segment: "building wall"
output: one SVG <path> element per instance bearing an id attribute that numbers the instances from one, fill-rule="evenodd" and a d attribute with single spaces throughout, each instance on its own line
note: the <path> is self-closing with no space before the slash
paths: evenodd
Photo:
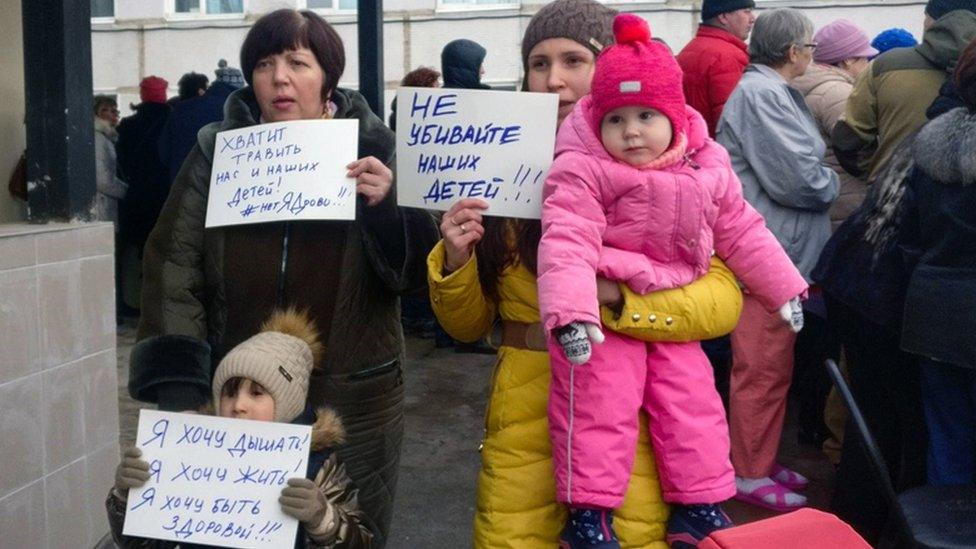
<path id="1" fill-rule="evenodd" d="M 7 193 L 7 182 L 10 175 L 26 146 L 25 120 L 25 107 L 23 41 L 23 34 L 21 20 L 21 4 L 18 0 L 9 2 L 0 2 L 0 49 L 3 53 L 0 57 L 0 95 L 3 99 L 0 103 L 0 135 L 4 136 L 4 146 L 0 148 L 0 224 L 26 220 L 24 205 Z"/>
<path id="2" fill-rule="evenodd" d="M 113 482 L 115 467 L 119 459 L 119 434 L 115 331 L 113 228 L 111 224 L 50 224 L 44 225 L 0 224 L 0 350 L 0 465 L 0 548 L 68 548 L 91 547 L 109 530 L 103 503 Z"/>
<path id="3" fill-rule="evenodd" d="M 138 82 L 142 77 L 155 74 L 169 80 L 175 95 L 175 85 L 181 74 L 192 70 L 212 76 L 218 59 L 225 58 L 233 65 L 238 65 L 239 49 L 248 28 L 258 16 L 276 8 L 304 6 L 304 0 L 245 0 L 245 15 L 234 17 L 199 17 L 188 19 L 165 15 L 166 0 L 116 0 L 116 21 L 93 24 L 94 86 L 99 91 L 117 90 L 123 109 L 138 99 Z M 485 81 L 494 85 L 512 86 L 521 81 L 520 41 L 528 20 L 542 4 L 524 4 L 518 8 L 484 9 L 440 8 L 435 0 L 385 0 L 384 54 L 387 101 L 391 101 L 395 87 L 405 73 L 421 65 L 439 67 L 441 48 L 454 38 L 468 38 L 480 42 L 488 51 Z M 804 11 L 818 27 L 835 19 L 847 18 L 858 23 L 871 37 L 887 28 L 898 26 L 908 29 L 918 38 L 922 31 L 924 1 L 806 0 L 790 3 L 760 0 L 759 9 L 789 5 Z M 690 0 L 673 0 L 668 2 L 607 2 L 612 7 L 641 14 L 649 21 L 654 35 L 665 39 L 677 52 L 694 36 L 701 3 Z M 340 12 L 323 14 L 335 26 L 346 44 L 347 66 L 340 85 L 354 88 L 358 87 L 358 54 L 354 13 Z"/>

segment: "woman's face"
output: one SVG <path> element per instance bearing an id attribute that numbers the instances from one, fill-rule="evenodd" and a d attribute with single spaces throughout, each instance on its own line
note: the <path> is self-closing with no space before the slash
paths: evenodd
<path id="1" fill-rule="evenodd" d="M 790 55 L 791 71 L 794 78 L 804 75 L 812 61 L 814 51 L 817 46 L 812 40 L 812 36 L 807 36 L 801 43 L 791 46 L 792 51 Z"/>
<path id="2" fill-rule="evenodd" d="M 578 100 L 590 92 L 595 58 L 592 52 L 584 46 L 568 38 L 552 38 L 541 41 L 533 47 L 528 56 L 528 90 L 533 92 L 558 93 L 559 99 L 558 124 L 560 124 L 571 111 Z"/>
<path id="3" fill-rule="evenodd" d="M 322 91 L 326 77 L 314 54 L 310 49 L 302 47 L 295 50 L 289 50 L 261 59 L 255 66 L 252 76 L 252 83 L 264 122 L 276 122 L 289 120 L 310 119 L 320 118 L 325 111 L 326 106 L 322 96 Z"/>

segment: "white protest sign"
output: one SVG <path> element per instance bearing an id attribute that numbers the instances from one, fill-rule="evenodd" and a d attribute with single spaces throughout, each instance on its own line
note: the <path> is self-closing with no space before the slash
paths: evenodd
<path id="1" fill-rule="evenodd" d="M 559 97 L 555 94 L 428 88 L 400 88 L 397 93 L 397 196 L 400 205 L 445 211 L 461 198 L 478 198 L 489 202 L 488 215 L 540 219 L 543 182 L 553 158 Z"/>
<path id="2" fill-rule="evenodd" d="M 241 548 L 292 547 L 299 521 L 284 514 L 277 500 L 289 477 L 305 477 L 308 465 L 311 426 L 298 425 L 142 410 L 140 415 L 136 442 L 150 466 L 151 478 L 143 487 L 129 490 L 123 534 L 142 537 Z"/>
<path id="3" fill-rule="evenodd" d="M 293 220 L 355 219 L 355 179 L 346 177 L 347 165 L 357 159 L 358 137 L 358 120 L 301 120 L 264 124 L 217 133 L 205 226 L 209 227 Z"/>

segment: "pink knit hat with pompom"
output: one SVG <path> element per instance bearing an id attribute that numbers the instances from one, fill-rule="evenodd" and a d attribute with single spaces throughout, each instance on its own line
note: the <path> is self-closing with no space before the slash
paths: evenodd
<path id="1" fill-rule="evenodd" d="M 687 121 L 685 111 L 685 99 L 682 86 L 682 71 L 666 45 L 652 40 L 648 23 L 639 16 L 631 14 L 620 14 L 614 19 L 613 28 L 615 44 L 604 49 L 597 59 L 591 89 L 592 108 L 590 121 L 598 134 L 603 117 L 610 111 L 619 107 L 636 105 L 650 107 L 660 112 L 670 120 L 674 136 L 672 143 L 678 142 L 678 136 L 686 134 Z"/>

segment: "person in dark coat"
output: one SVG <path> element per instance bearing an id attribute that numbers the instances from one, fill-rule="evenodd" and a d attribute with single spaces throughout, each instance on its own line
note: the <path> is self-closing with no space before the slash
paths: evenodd
<path id="1" fill-rule="evenodd" d="M 923 414 L 917 357 L 901 350 L 902 316 L 909 279 L 918 254 L 913 249 L 917 231 L 908 227 L 907 214 L 913 207 L 913 196 L 908 181 L 915 164 L 913 147 L 917 132 L 903 140 L 873 178 L 864 201 L 840 226 L 825 246 L 812 277 L 822 287 L 832 328 L 840 340 L 846 360 L 851 390 L 880 449 L 896 489 L 900 491 L 926 483 L 926 429 Z M 885 497 L 871 478 L 871 467 L 858 436 L 845 436 L 830 508 L 870 541 L 877 540 L 885 530 L 889 510 L 874 503 Z M 927 110 L 930 120 L 961 105 L 951 79 L 943 87 L 939 97 Z M 855 433 L 850 425 L 845 432 Z"/>
<path id="2" fill-rule="evenodd" d="M 122 119 L 118 127 L 118 141 L 116 145 L 119 175 L 128 185 L 128 191 L 119 204 L 119 236 L 117 244 L 117 254 L 119 263 L 117 300 L 120 317 L 137 316 L 141 275 L 140 267 L 143 247 L 156 221 L 168 194 L 170 184 L 165 166 L 159 159 L 156 144 L 170 111 L 166 98 L 168 81 L 156 76 L 148 76 L 140 82 L 140 104 L 131 106 L 135 114 Z"/>
<path id="3" fill-rule="evenodd" d="M 232 92 L 244 86 L 244 79 L 241 70 L 227 66 L 226 60 L 221 59 L 215 72 L 216 80 L 202 95 L 185 100 L 176 104 L 159 138 L 158 145 L 159 156 L 167 166 L 169 182 L 174 181 L 183 163 L 196 141 L 197 132 L 207 124 L 222 120 L 224 104 Z"/>
<path id="4" fill-rule="evenodd" d="M 183 75 L 178 82 L 178 97 L 174 98 L 177 102 L 191 99 L 203 95 L 208 88 L 209 83 L 209 79 L 206 75 L 197 73 L 192 71 Z"/>
<path id="5" fill-rule="evenodd" d="M 399 85 L 405 87 L 428 87 L 435 88 L 440 87 L 440 79 L 441 73 L 429 67 L 422 66 L 406 74 Z M 397 103 L 395 96 L 391 105 L 391 112 L 388 121 L 389 127 L 396 132 Z"/>
<path id="6" fill-rule="evenodd" d="M 909 280 L 906 293 L 901 345 L 903 349 L 919 357 L 922 398 L 929 437 L 927 478 L 930 485 L 960 485 L 976 483 L 976 292 L 976 180 L 976 39 L 960 55 L 955 74 L 956 89 L 963 105 L 932 120 L 918 133 L 913 148 L 915 168 L 908 184 L 914 207 L 906 214 L 906 229 L 917 235 L 915 246 L 920 255 Z"/>
<path id="7" fill-rule="evenodd" d="M 376 546 L 382 548 L 391 520 L 404 424 L 404 389 L 401 365 L 405 350 L 399 315 L 399 294 L 422 284 L 424 257 L 416 251 L 416 242 L 436 239 L 436 227 L 427 212 L 398 207 L 394 182 L 395 136 L 371 110 L 360 93 L 337 87 L 345 67 L 345 48 L 334 28 L 313 11 L 282 9 L 263 15 L 250 29 L 241 48 L 241 63 L 248 85 L 227 98 L 224 120 L 207 125 L 199 132 L 145 249 L 141 321 L 130 359 L 129 392 L 139 400 L 158 403 L 160 409 L 195 409 L 210 393 L 211 367 L 236 345 L 252 335 L 273 309 L 291 306 L 307 310 L 321 332 L 326 347 L 322 369 L 310 379 L 309 400 L 313 406 L 328 402 L 346 420 L 348 440 L 337 452 L 360 490 L 361 509 L 376 526 Z M 285 221 L 206 228 L 205 223 L 218 132 L 296 120 L 319 120 L 324 118 L 358 120 L 358 159 L 347 166 L 347 176 L 356 180 L 355 220 Z"/>
<path id="8" fill-rule="evenodd" d="M 167 81 L 154 75 L 143 79 L 140 85 L 140 95 L 141 103 L 132 107 L 136 114 L 123 118 L 118 127 L 119 138 L 116 146 L 119 172 L 129 187 L 126 197 L 120 204 L 120 229 L 128 244 L 135 246 L 141 255 L 141 251 L 168 195 L 170 183 L 165 165 L 161 162 L 156 145 L 170 112 L 166 99 Z"/>
<path id="9" fill-rule="evenodd" d="M 442 50 L 441 60 L 444 88 L 477 89 L 492 89 L 488 85 L 481 83 L 481 78 L 484 73 L 483 64 L 487 53 L 484 47 L 474 41 L 466 39 L 459 39 L 448 43 Z"/>

